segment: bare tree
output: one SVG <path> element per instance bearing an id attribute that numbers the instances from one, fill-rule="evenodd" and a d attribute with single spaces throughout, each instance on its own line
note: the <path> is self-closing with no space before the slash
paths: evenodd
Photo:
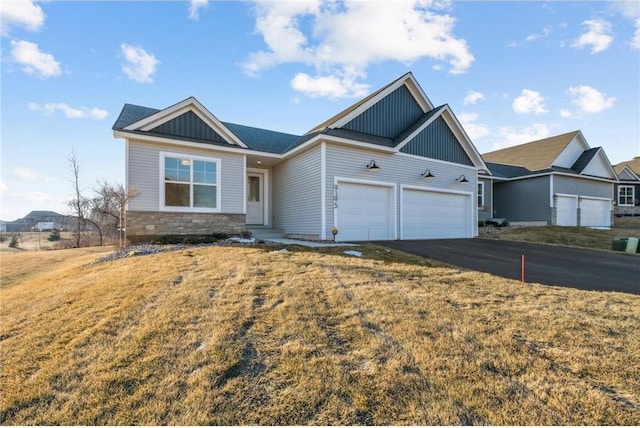
<path id="1" fill-rule="evenodd" d="M 82 195 L 79 180 L 80 164 L 73 150 L 68 160 L 68 166 L 72 175 L 71 181 L 73 186 L 74 194 L 72 199 L 68 201 L 68 205 L 71 209 L 75 218 L 77 219 L 76 247 L 80 247 L 81 230 L 83 230 L 85 223 L 85 214 L 88 204 L 87 199 Z"/>
<path id="2" fill-rule="evenodd" d="M 118 233 L 120 251 L 124 248 L 124 229 L 126 222 L 126 205 L 139 195 L 139 190 L 135 187 L 127 189 L 121 184 L 110 184 L 106 182 L 98 182 L 95 191 L 96 195 L 92 203 L 92 214 L 94 218 L 99 219 L 108 230 Z"/>
<path id="3" fill-rule="evenodd" d="M 91 200 L 84 196 L 83 196 L 79 181 L 80 164 L 78 159 L 73 150 L 71 155 L 68 159 L 68 165 L 72 175 L 71 182 L 73 186 L 74 194 L 72 199 L 67 202 L 68 206 L 73 210 L 73 216 L 77 221 L 76 247 L 80 247 L 81 233 L 86 227 L 87 222 L 92 224 L 97 230 L 99 234 L 99 245 L 102 246 L 103 242 L 102 232 L 99 224 L 92 220 L 87 215 L 91 204 Z"/>

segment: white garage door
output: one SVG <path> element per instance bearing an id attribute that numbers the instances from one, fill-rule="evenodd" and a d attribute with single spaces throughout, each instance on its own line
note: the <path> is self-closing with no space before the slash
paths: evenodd
<path id="1" fill-rule="evenodd" d="M 403 189 L 402 208 L 402 239 L 467 238 L 473 236 L 472 223 L 471 196 L 467 195 L 410 189 Z"/>
<path id="2" fill-rule="evenodd" d="M 611 216 L 610 212 L 611 208 L 611 200 L 593 199 L 582 197 L 580 202 L 581 216 L 581 226 L 604 227 L 611 227 Z"/>
<path id="3" fill-rule="evenodd" d="M 578 200 L 577 196 L 565 196 L 557 195 L 556 214 L 556 225 L 561 226 L 577 226 L 577 214 Z"/>
<path id="4" fill-rule="evenodd" d="M 375 185 L 338 182 L 337 217 L 336 221 L 339 232 L 337 239 L 344 241 L 389 240 L 394 239 L 394 216 L 392 215 L 394 208 L 393 187 Z"/>

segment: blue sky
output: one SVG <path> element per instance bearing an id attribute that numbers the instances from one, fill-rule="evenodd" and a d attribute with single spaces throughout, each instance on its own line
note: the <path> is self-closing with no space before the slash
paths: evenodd
<path id="1" fill-rule="evenodd" d="M 0 219 L 13 220 L 33 210 L 54 210 L 65 214 L 72 190 L 67 160 L 74 150 L 80 162 L 80 180 L 88 196 L 97 181 L 124 182 L 124 141 L 113 138 L 111 128 L 125 102 L 162 109 L 193 95 L 221 120 L 299 135 L 410 70 L 434 105 L 449 104 L 481 153 L 579 129 L 592 147 L 602 146 L 613 164 L 640 155 L 640 2 L 636 1 L 413 1 L 345 1 L 233 2 L 193 1 L 97 2 L 1 0 L 1 191 Z"/>

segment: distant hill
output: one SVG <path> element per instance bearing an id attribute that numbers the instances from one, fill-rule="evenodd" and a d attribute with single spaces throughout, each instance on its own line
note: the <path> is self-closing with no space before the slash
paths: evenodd
<path id="1" fill-rule="evenodd" d="M 53 211 L 43 210 L 35 210 L 30 212 L 24 217 L 11 221 L 2 221 L 4 224 L 3 231 L 8 233 L 29 231 L 41 222 L 53 222 L 56 226 L 56 228 L 63 228 L 67 222 L 67 216 Z"/>

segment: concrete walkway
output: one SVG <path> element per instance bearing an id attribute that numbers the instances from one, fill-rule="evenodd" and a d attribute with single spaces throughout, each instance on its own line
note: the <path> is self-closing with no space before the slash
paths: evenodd
<path id="1" fill-rule="evenodd" d="M 331 247 L 357 247 L 358 244 L 345 243 L 335 242 L 321 242 L 307 241 L 291 239 L 281 238 L 283 239 L 278 238 L 272 239 L 268 238 L 262 240 L 269 242 L 277 243 L 285 245 L 296 245 L 314 248 Z"/>

